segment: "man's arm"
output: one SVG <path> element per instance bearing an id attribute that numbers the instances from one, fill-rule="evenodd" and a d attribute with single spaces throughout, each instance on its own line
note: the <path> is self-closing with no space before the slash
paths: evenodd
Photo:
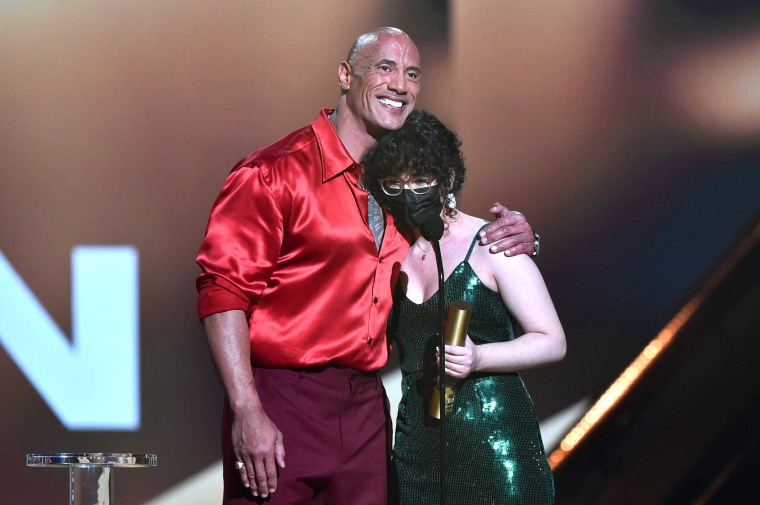
<path id="1" fill-rule="evenodd" d="M 231 437 L 233 451 L 237 459 L 245 464 L 245 469 L 240 470 L 241 480 L 246 487 L 250 487 L 253 495 L 265 497 L 275 491 L 277 482 L 277 465 L 284 467 L 285 454 L 282 434 L 267 416 L 257 393 L 250 361 L 250 347 L 249 332 L 245 314 L 241 309 L 213 314 L 203 319 L 203 323 L 213 361 L 228 398 L 232 416 L 232 428 Z"/>
<path id="2" fill-rule="evenodd" d="M 534 231 L 523 215 L 516 211 L 511 211 L 498 203 L 494 203 L 489 210 L 496 217 L 495 221 L 480 232 L 480 240 L 482 244 L 490 244 L 489 251 L 494 254 L 504 251 L 505 256 L 514 256 L 520 254 L 526 254 L 534 256 L 538 254 L 540 236 Z"/>

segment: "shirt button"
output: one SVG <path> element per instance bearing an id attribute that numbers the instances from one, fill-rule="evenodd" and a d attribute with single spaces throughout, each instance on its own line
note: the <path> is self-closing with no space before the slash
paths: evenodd
<path id="1" fill-rule="evenodd" d="M 376 297 L 374 297 L 373 301 L 376 305 L 378 302 L 378 298 Z"/>
<path id="2" fill-rule="evenodd" d="M 369 346 L 371 346 L 373 342 L 373 340 L 370 336 L 370 338 L 368 338 L 368 342 L 367 342 Z"/>

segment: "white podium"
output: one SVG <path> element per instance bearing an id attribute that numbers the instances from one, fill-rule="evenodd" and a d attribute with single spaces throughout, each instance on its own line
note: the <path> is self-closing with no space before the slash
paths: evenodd
<path id="1" fill-rule="evenodd" d="M 113 480 L 113 469 L 124 467 L 128 468 L 149 467 L 157 466 L 157 456 L 149 454 L 109 453 L 54 453 L 50 454 L 27 454 L 27 466 L 34 467 L 68 467 L 70 475 L 69 505 L 113 505 L 114 501 Z"/>

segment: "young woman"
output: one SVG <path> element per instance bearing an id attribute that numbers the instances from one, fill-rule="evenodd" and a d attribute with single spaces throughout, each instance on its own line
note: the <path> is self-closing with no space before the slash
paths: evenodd
<path id="1" fill-rule="evenodd" d="M 426 214 L 440 213 L 446 228 L 439 242 L 444 269 L 446 306 L 455 299 L 469 302 L 472 308 L 465 346 L 445 346 L 445 374 L 459 381 L 451 415 L 445 420 L 447 445 L 447 504 L 552 504 L 554 497 L 553 479 L 543 446 L 533 405 L 518 371 L 561 361 L 565 353 L 565 335 L 541 275 L 530 256 L 507 256 L 490 254 L 486 248 L 477 246 L 478 232 L 488 222 L 456 210 L 454 198 L 464 181 L 465 169 L 458 137 L 433 115 L 423 111 L 414 111 L 401 128 L 388 134 L 364 157 L 362 183 L 400 221 L 405 220 L 413 227 L 417 238 L 404 260 L 388 329 L 400 351 L 402 378 L 402 398 L 398 411 L 392 462 L 398 478 L 398 499 L 401 504 L 439 503 L 439 421 L 429 415 L 429 404 L 437 376 L 438 310 L 438 274 L 432 244 L 418 232 Z M 516 336 L 513 322 L 523 331 Z"/>

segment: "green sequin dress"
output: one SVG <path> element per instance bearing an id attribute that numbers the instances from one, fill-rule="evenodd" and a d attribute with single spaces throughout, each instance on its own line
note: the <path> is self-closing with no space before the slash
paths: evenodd
<path id="1" fill-rule="evenodd" d="M 447 447 L 446 505 L 517 504 L 551 504 L 554 500 L 554 483 L 541 438 L 533 403 L 518 373 L 497 374 L 477 373 L 462 381 L 456 394 L 453 413 L 445 422 Z M 402 397 L 398 410 L 391 474 L 390 503 L 414 505 L 439 503 L 439 422 L 428 415 L 428 403 L 437 374 L 435 351 L 438 341 L 438 293 L 421 304 L 414 304 L 398 289 L 390 322 L 390 330 L 399 348 L 402 377 Z M 515 339 L 510 316 L 499 295 L 484 285 L 468 263 L 475 239 L 467 255 L 445 282 L 446 301 L 465 300 L 473 305 L 468 332 L 475 345 Z"/>

